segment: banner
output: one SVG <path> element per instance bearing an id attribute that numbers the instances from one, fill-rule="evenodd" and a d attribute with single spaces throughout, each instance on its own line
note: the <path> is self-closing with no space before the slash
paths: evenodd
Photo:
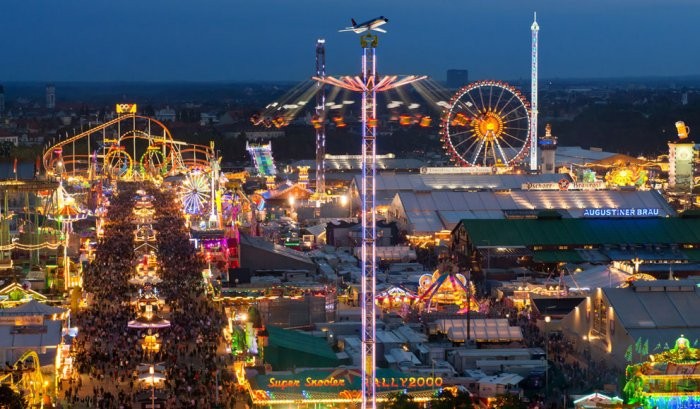
<path id="1" fill-rule="evenodd" d="M 136 114 L 137 110 L 137 104 L 133 103 L 122 103 L 120 104 L 116 104 L 116 113 L 119 114 Z"/>

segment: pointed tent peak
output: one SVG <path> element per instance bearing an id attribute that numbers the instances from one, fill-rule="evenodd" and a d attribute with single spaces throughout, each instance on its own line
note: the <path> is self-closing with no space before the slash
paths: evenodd
<path id="1" fill-rule="evenodd" d="M 59 215 L 64 217 L 68 217 L 68 218 L 77 216 L 80 212 L 76 209 L 76 207 L 70 204 L 67 204 L 62 207 L 59 211 Z"/>

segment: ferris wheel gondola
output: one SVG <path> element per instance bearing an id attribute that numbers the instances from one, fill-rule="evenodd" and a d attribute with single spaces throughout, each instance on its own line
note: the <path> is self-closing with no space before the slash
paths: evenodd
<path id="1" fill-rule="evenodd" d="M 453 96 L 444 113 L 441 125 L 441 140 L 452 161 L 459 166 L 513 166 L 528 153 L 530 114 L 528 103 L 519 91 L 505 83 L 494 81 L 480 81 L 464 87 Z"/>

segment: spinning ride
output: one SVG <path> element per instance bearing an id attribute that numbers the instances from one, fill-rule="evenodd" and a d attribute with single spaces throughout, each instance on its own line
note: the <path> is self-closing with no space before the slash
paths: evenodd
<path id="1" fill-rule="evenodd" d="M 471 311 L 479 311 L 479 305 L 474 297 L 475 291 L 473 283 L 469 282 L 464 275 L 449 268 L 444 271 L 436 270 L 431 274 L 425 274 L 420 277 L 418 290 L 419 300 L 425 303 L 428 312 L 433 305 L 457 305 L 466 312 Z"/>
<path id="2" fill-rule="evenodd" d="M 458 166 L 512 166 L 520 162 L 528 153 L 530 122 L 528 103 L 518 90 L 502 82 L 492 81 L 481 81 L 463 87 L 453 96 L 444 113 L 441 128 L 441 141 L 451 160 Z"/>

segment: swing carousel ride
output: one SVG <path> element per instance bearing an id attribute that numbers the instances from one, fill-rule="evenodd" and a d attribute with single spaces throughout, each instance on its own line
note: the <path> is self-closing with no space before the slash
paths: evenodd
<path id="1" fill-rule="evenodd" d="M 473 283 L 463 274 L 458 272 L 456 266 L 442 265 L 431 274 L 425 274 L 420 277 L 418 291 L 418 300 L 426 312 L 443 310 L 449 306 L 457 306 L 458 313 L 483 312 L 482 307 L 475 297 L 476 293 Z"/>

